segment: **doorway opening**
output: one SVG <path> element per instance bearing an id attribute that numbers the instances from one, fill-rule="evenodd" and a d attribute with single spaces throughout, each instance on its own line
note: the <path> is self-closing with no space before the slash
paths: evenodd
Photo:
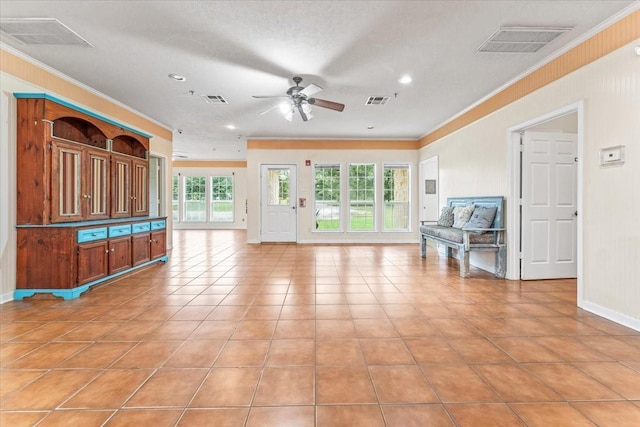
<path id="1" fill-rule="evenodd" d="M 438 156 L 435 156 L 420 162 L 419 173 L 419 198 L 420 206 L 419 221 L 437 221 L 440 213 L 439 208 L 439 193 L 438 189 L 439 181 L 438 177 L 439 173 Z"/>
<path id="2" fill-rule="evenodd" d="M 289 164 L 271 164 L 261 166 L 261 242 L 297 242 L 297 166 Z"/>
<path id="3" fill-rule="evenodd" d="M 531 200 L 537 198 L 541 200 L 550 197 L 555 198 L 555 194 L 547 194 L 547 190 L 557 191 L 557 176 L 564 173 L 569 189 L 571 181 L 575 187 L 571 190 L 575 193 L 575 206 L 571 207 L 570 217 L 563 218 L 559 228 L 568 231 L 574 225 L 574 234 L 568 233 L 560 234 L 561 253 L 575 253 L 575 275 L 578 281 L 578 303 L 582 301 L 582 231 L 583 227 L 581 214 L 583 189 L 583 170 L 581 161 L 583 157 L 583 129 L 584 105 L 581 101 L 576 103 L 516 125 L 508 129 L 509 180 L 509 197 L 507 202 L 508 234 L 508 280 L 527 279 L 527 266 L 523 267 L 522 262 L 534 263 L 549 256 L 544 245 L 537 242 L 532 242 L 532 230 L 543 230 L 546 234 L 550 233 L 551 227 L 547 226 L 553 218 L 539 218 L 532 214 Z M 568 160 L 552 160 L 553 165 L 549 164 L 550 158 L 556 159 L 555 154 L 550 157 L 536 157 L 540 153 L 525 153 L 521 147 L 524 137 L 531 146 L 539 146 L 533 151 L 543 152 L 555 143 L 551 138 L 553 134 L 567 136 L 575 133 L 575 155 L 571 155 L 571 169 Z M 562 154 L 567 158 L 570 144 L 561 137 L 563 147 Z M 569 235 L 574 236 L 572 241 L 566 241 Z M 538 254 L 532 257 L 532 253 L 537 250 Z M 523 157 L 527 165 L 523 167 Z M 554 182 L 545 182 L 544 178 Z M 523 194 L 529 200 L 523 200 Z M 541 172 L 536 176 L 536 169 Z M 545 137 L 537 139 L 540 135 Z"/>

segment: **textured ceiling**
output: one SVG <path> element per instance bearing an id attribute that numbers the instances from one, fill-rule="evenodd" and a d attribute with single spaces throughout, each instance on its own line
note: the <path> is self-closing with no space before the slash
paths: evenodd
<path id="1" fill-rule="evenodd" d="M 247 138 L 416 139 L 587 33 L 635 2 L 629 1 L 207 1 L 0 1 L 1 18 L 27 17 L 56 18 L 95 47 L 63 46 L 28 46 L 2 35 L 1 42 L 127 105 L 174 130 L 174 151 L 191 159 L 245 159 Z M 501 26 L 550 26 L 573 28 L 536 53 L 476 53 L 481 44 Z M 302 87 L 312 82 L 325 89 L 315 96 L 347 105 L 343 113 L 315 107 L 313 120 L 303 123 L 298 116 L 288 123 L 276 109 L 260 114 L 278 103 L 275 99 L 254 99 L 251 95 L 284 95 L 296 74 L 303 77 Z M 387 105 L 365 106 L 368 96 L 391 96 Z M 222 95 L 229 104 L 207 104 L 199 95 Z M 185 76 L 186 82 L 176 82 L 167 77 L 171 72 Z M 408 86 L 397 82 L 406 73 L 414 78 Z M 232 123 L 237 129 L 226 129 Z"/>

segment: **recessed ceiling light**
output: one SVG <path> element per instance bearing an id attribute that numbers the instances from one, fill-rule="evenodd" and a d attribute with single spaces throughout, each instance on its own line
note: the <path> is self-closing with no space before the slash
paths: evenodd
<path id="1" fill-rule="evenodd" d="M 635 50 L 636 55 L 639 55 L 640 57 L 640 46 L 636 46 L 634 50 Z"/>
<path id="2" fill-rule="evenodd" d="M 237 127 L 236 126 L 232 124 L 229 124 L 225 126 L 226 129 L 233 130 L 237 129 Z"/>
<path id="3" fill-rule="evenodd" d="M 412 77 L 409 75 L 404 75 L 399 79 L 399 83 L 404 84 L 410 84 L 412 81 Z"/>
<path id="4" fill-rule="evenodd" d="M 176 81 L 182 82 L 186 81 L 186 77 L 176 74 L 172 73 L 168 75 L 168 77 Z"/>

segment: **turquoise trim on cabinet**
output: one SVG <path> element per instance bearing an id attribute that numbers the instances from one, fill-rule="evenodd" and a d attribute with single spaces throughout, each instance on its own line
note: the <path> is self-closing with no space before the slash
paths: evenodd
<path id="1" fill-rule="evenodd" d="M 90 116 L 119 127 L 139 135 L 150 139 L 152 136 L 145 133 L 122 124 L 99 114 L 73 104 L 67 101 L 45 93 L 13 93 L 14 97 L 19 99 L 23 98 L 28 99 L 44 99 L 52 101 L 77 111 Z"/>
<path id="2" fill-rule="evenodd" d="M 134 234 L 144 232 L 149 232 L 151 228 L 151 226 L 150 222 L 145 222 L 147 223 L 142 223 L 132 224 L 132 231 L 131 229 L 132 234 Z"/>
<path id="3" fill-rule="evenodd" d="M 159 262 L 168 262 L 170 257 L 164 256 L 144 263 L 132 268 L 94 281 L 71 289 L 16 289 L 14 292 L 14 300 L 18 301 L 35 295 L 36 294 L 50 294 L 54 296 L 63 298 L 65 300 L 69 300 L 78 298 L 83 293 L 93 286 L 106 281 L 134 271 L 140 268 Z"/>
<path id="4" fill-rule="evenodd" d="M 164 220 L 161 220 L 157 221 L 151 221 L 151 230 L 156 230 L 165 229 L 166 227 L 166 221 Z"/>
<path id="5" fill-rule="evenodd" d="M 116 237 L 121 236 L 130 235 L 132 229 L 131 224 L 126 224 L 128 225 L 123 225 L 113 226 L 109 227 L 109 237 Z"/>
<path id="6" fill-rule="evenodd" d="M 71 222 L 48 224 L 44 225 L 40 224 L 20 224 L 16 225 L 16 228 L 45 228 L 58 227 L 62 228 L 69 227 L 87 227 L 104 225 L 108 226 L 126 222 L 130 223 L 135 221 L 156 220 L 159 218 L 165 218 L 167 217 L 152 216 L 154 217 L 144 216 L 138 217 L 114 218 L 107 219 Z"/>
<path id="7" fill-rule="evenodd" d="M 107 227 L 100 227 L 102 228 L 87 229 L 83 230 L 79 230 L 77 233 L 77 243 L 84 243 L 108 238 Z"/>

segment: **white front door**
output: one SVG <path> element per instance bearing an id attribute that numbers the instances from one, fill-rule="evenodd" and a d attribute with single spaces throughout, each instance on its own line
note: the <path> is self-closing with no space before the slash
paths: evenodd
<path id="1" fill-rule="evenodd" d="M 419 179 L 419 197 L 421 209 L 420 208 L 419 221 L 437 221 L 439 217 L 438 180 L 438 157 L 436 156 L 420 162 Z"/>
<path id="2" fill-rule="evenodd" d="M 297 212 L 296 165 L 261 165 L 261 172 L 261 242 L 297 242 Z"/>
<path id="3" fill-rule="evenodd" d="M 526 131 L 523 137 L 522 168 L 522 223 L 521 248 L 522 254 L 521 279 L 539 279 L 574 278 L 577 274 L 577 135 L 568 133 Z"/>

